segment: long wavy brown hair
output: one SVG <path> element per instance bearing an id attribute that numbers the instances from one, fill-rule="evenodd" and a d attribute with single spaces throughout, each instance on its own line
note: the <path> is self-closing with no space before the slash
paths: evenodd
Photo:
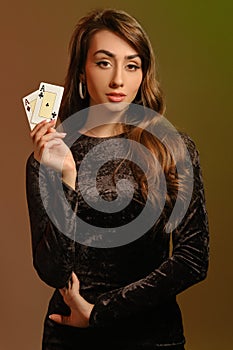
<path id="1" fill-rule="evenodd" d="M 76 112 L 89 107 L 89 99 L 88 90 L 85 98 L 81 99 L 79 93 L 79 84 L 81 77 L 85 70 L 85 64 L 90 41 L 92 37 L 97 31 L 104 30 L 108 30 L 113 32 L 123 39 L 138 52 L 142 62 L 143 79 L 135 99 L 132 103 L 146 107 L 154 111 L 156 115 L 146 113 L 139 116 L 137 123 L 138 127 L 133 127 L 125 126 L 129 138 L 145 146 L 150 150 L 152 157 L 147 157 L 139 147 L 138 151 L 146 162 L 147 173 L 138 171 L 138 168 L 132 164 L 135 176 L 138 181 L 144 200 L 148 195 L 148 179 L 152 178 L 154 182 L 159 182 L 157 163 L 153 161 L 153 158 L 158 159 L 166 179 L 167 187 L 167 203 L 170 204 L 174 203 L 179 185 L 175 163 L 171 153 L 162 141 L 151 133 L 145 130 L 148 125 L 153 129 L 160 120 L 159 115 L 162 116 L 165 111 L 164 95 L 158 82 L 155 59 L 152 47 L 149 39 L 142 27 L 136 19 L 123 11 L 114 9 L 107 9 L 101 10 L 97 9 L 92 11 L 80 19 L 72 35 L 69 47 L 70 59 L 64 85 L 64 93 L 60 113 L 60 120 L 63 121 L 68 117 Z M 151 197 L 152 201 L 157 204 L 159 203 L 159 195 L 154 192 Z M 177 150 L 177 154 L 182 158 L 182 150 Z M 185 185 L 182 190 L 185 191 Z"/>

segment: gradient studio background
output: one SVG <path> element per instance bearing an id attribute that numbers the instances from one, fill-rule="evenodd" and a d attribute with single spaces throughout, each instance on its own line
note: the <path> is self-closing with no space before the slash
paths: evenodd
<path id="1" fill-rule="evenodd" d="M 1 244 L 0 267 L 1 284 L 0 315 L 0 350 L 40 350 L 43 319 L 52 290 L 39 279 L 32 266 L 30 233 L 25 194 L 25 162 L 32 150 L 28 126 L 22 104 L 21 98 L 37 88 L 41 81 L 63 84 L 67 62 L 67 48 L 70 37 L 78 18 L 94 7 L 113 7 L 126 10 L 140 21 L 150 36 L 157 58 L 161 83 L 166 95 L 167 108 L 166 117 L 176 126 L 188 132 L 199 148 L 205 184 L 211 236 L 211 255 L 209 273 L 206 280 L 182 293 L 178 298 L 183 312 L 185 332 L 187 340 L 186 350 L 229 350 L 233 344 L 232 319 L 232 295 L 233 291 L 232 268 L 232 165 L 230 150 L 232 123 L 232 48 L 230 44 L 232 37 L 232 1 L 195 1 L 177 0 L 136 2 L 131 0 L 89 1 L 72 0 L 60 1 L 37 1 L 22 0 L 2 3 L 0 17 L 1 57 L 1 158 Z"/>

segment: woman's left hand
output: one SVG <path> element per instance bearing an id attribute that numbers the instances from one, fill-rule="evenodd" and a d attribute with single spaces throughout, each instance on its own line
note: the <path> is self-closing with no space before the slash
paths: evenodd
<path id="1" fill-rule="evenodd" d="M 59 324 L 67 325 L 75 327 L 85 328 L 89 326 L 89 318 L 94 305 L 88 302 L 81 296 L 79 292 L 80 284 L 76 274 L 72 271 L 72 282 L 70 281 L 67 288 L 58 289 L 63 297 L 65 303 L 69 306 L 71 310 L 71 315 L 67 316 L 56 314 L 52 314 L 48 317 Z"/>

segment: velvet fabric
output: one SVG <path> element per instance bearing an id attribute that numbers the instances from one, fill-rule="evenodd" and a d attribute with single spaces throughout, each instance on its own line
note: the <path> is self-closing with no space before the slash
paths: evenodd
<path id="1" fill-rule="evenodd" d="M 172 233 L 173 251 L 169 255 L 170 236 L 164 229 L 169 214 L 165 212 L 145 234 L 129 243 L 121 246 L 106 248 L 80 243 L 78 239 L 80 233 L 76 218 L 77 216 L 86 222 L 102 228 L 119 226 L 125 224 L 139 215 L 142 209 L 140 189 L 127 162 L 120 167 L 117 173 L 118 180 L 127 178 L 134 186 L 134 197 L 130 204 L 118 213 L 103 213 L 92 208 L 84 199 L 77 182 L 75 191 L 62 182 L 58 173 L 39 164 L 31 154 L 28 159 L 26 170 L 26 187 L 31 229 L 33 264 L 40 278 L 55 290 L 50 300 L 44 323 L 42 350 L 89 349 L 96 347 L 103 349 L 178 349 L 184 349 L 185 339 L 181 312 L 176 300 L 177 295 L 189 287 L 205 279 L 208 270 L 209 248 L 208 218 L 206 209 L 202 175 L 200 167 L 199 155 L 194 143 L 187 135 L 182 135 L 192 160 L 194 175 L 194 187 L 191 202 L 184 218 Z M 48 318 L 49 314 L 55 313 L 68 315 L 70 311 L 58 290 L 70 280 L 72 270 L 76 273 L 80 281 L 80 293 L 89 302 L 95 304 L 91 314 L 89 327 L 84 329 L 57 324 Z M 112 179 L 112 173 L 119 163 L 117 159 L 111 162 L 107 162 L 99 169 L 96 184 L 99 192 L 106 201 L 116 198 L 116 187 Z M 107 139 L 82 135 L 71 148 L 78 170 L 83 158 L 92 148 Z M 113 137 L 113 140 L 127 137 L 123 134 Z M 94 196 L 91 186 L 87 195 Z M 93 241 L 99 238 L 93 235 Z M 101 154 L 97 153 L 97 161 Z"/>

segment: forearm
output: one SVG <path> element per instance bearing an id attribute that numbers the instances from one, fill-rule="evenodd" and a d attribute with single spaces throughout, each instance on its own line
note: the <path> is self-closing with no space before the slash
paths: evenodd
<path id="1" fill-rule="evenodd" d="M 62 183 L 61 179 L 54 172 L 54 176 L 41 169 L 40 180 L 39 179 L 39 164 L 31 157 L 27 164 L 27 198 L 30 221 L 32 240 L 33 260 L 34 266 L 42 280 L 49 285 L 55 287 L 61 287 L 66 283 L 72 271 L 74 260 L 74 248 L 75 242 L 74 237 L 76 226 L 77 198 L 77 193 L 71 188 Z"/>
<path id="2" fill-rule="evenodd" d="M 65 286 L 71 275 L 74 266 L 75 246 L 75 242 L 71 240 L 57 230 L 51 222 L 48 222 L 47 226 L 40 241 L 37 245 L 33 250 L 33 265 L 42 281 L 50 286 L 56 288 L 60 288 Z"/>
<path id="3" fill-rule="evenodd" d="M 64 183 L 65 183 L 75 191 L 76 183 L 77 172 L 75 167 L 69 167 L 71 168 L 62 171 L 62 179 Z"/>
<path id="4" fill-rule="evenodd" d="M 187 251 L 185 247 L 181 250 L 174 252 L 173 256 L 160 265 L 159 268 L 152 271 L 149 275 L 122 288 L 102 294 L 97 300 L 91 314 L 90 321 L 90 326 L 102 326 L 116 322 L 120 322 L 125 319 L 134 317 L 136 319 L 140 320 L 143 313 L 162 304 L 167 302 L 174 297 L 191 286 L 203 280 L 206 276 L 208 265 L 208 246 L 204 245 L 200 252 L 199 256 L 190 255 Z M 203 231 L 203 239 L 208 234 Z"/>

